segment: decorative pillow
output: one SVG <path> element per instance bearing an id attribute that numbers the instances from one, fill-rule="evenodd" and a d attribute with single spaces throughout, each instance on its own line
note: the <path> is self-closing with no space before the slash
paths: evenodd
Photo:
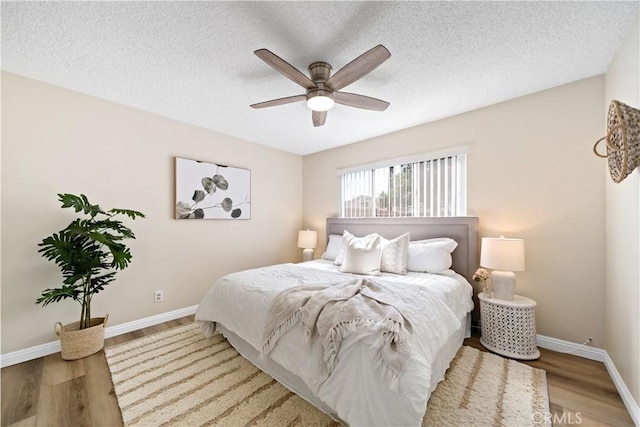
<path id="1" fill-rule="evenodd" d="M 409 243 L 407 267 L 408 271 L 435 273 L 439 273 L 450 268 L 452 264 L 452 259 L 451 254 L 459 244 L 452 239 L 446 238 L 441 238 L 437 239 L 432 239 Z"/>
<path id="2" fill-rule="evenodd" d="M 343 263 L 340 268 L 340 272 L 368 275 L 380 275 L 381 252 L 380 237 L 376 236 L 372 239 L 364 239 L 352 238 L 345 247 Z"/>
<path id="3" fill-rule="evenodd" d="M 407 274 L 407 270 L 408 254 L 410 237 L 410 233 L 406 233 L 391 240 L 380 237 L 380 239 L 382 250 L 380 271 L 398 274 Z"/>
<path id="4" fill-rule="evenodd" d="M 342 240 L 343 236 L 334 234 L 329 235 L 329 240 L 327 245 L 326 250 L 321 257 L 322 259 L 334 261 L 336 258 L 342 247 Z"/>
<path id="5" fill-rule="evenodd" d="M 360 242 L 365 246 L 369 246 L 375 239 L 380 237 L 375 233 L 373 233 L 363 237 L 357 237 L 345 230 L 342 237 L 342 245 L 340 250 L 334 261 L 334 265 L 341 265 L 343 262 L 344 254 L 347 246 L 352 239 L 355 239 Z"/>

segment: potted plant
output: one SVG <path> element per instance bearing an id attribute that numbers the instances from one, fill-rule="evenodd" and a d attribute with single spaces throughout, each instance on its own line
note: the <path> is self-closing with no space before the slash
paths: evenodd
<path id="1" fill-rule="evenodd" d="M 122 241 L 126 239 L 135 239 L 134 233 L 115 217 L 125 215 L 132 219 L 145 216 L 138 211 L 123 209 L 102 210 L 99 205 L 92 205 L 85 195 L 58 194 L 62 208 L 73 208 L 76 213 L 83 212 L 83 217 L 75 219 L 64 229 L 47 237 L 39 244 L 40 248 L 38 252 L 45 258 L 56 263 L 60 269 L 63 277 L 63 282 L 60 287 L 45 290 L 35 303 L 44 305 L 70 298 L 81 305 L 80 321 L 64 326 L 57 321 L 55 329 L 61 341 L 62 358 L 66 360 L 75 360 L 94 354 L 104 347 L 104 331 L 108 315 L 103 318 L 91 318 L 91 304 L 93 296 L 103 290 L 106 285 L 113 281 L 118 270 L 124 270 L 132 260 L 131 252 Z"/>

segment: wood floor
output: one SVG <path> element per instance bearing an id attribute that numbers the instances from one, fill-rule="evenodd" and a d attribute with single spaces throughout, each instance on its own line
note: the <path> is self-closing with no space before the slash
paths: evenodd
<path id="1" fill-rule="evenodd" d="M 551 413 L 549 416 L 554 426 L 596 426 L 600 427 L 615 426 L 635 426 L 612 381 L 603 363 L 594 361 L 571 355 L 539 348 L 541 355 L 539 359 L 532 361 L 521 361 L 527 365 L 546 370 Z M 465 344 L 482 350 L 487 351 L 480 343 L 478 333 L 465 340 Z"/>
<path id="2" fill-rule="evenodd" d="M 78 361 L 63 361 L 59 353 L 5 368 L 1 372 L 2 426 L 51 426 L 60 427 L 83 426 L 122 426 L 121 416 L 115 397 L 104 353 L 102 352 Z M 574 356 L 541 349 L 541 359 L 526 363 L 546 370 L 550 400 L 552 422 L 554 426 L 634 426 L 632 421 L 621 400 L 603 364 Z M 104 345 L 109 346 L 141 337 L 193 321 L 193 315 L 108 339 Z M 466 340 L 465 344 L 484 350 L 475 335 Z"/>

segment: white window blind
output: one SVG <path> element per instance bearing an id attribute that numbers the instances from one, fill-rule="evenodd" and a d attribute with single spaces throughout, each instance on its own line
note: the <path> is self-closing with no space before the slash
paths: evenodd
<path id="1" fill-rule="evenodd" d="M 372 166 L 355 168 L 339 171 L 341 186 L 341 216 L 347 218 L 376 217 L 417 217 L 440 216 L 466 216 L 466 151 L 457 154 L 443 153 L 426 154 L 422 156 L 395 160 L 392 164 L 383 166 L 379 163 Z"/>

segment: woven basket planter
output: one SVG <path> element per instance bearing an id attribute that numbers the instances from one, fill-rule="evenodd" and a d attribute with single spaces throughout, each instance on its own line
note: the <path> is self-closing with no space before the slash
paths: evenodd
<path id="1" fill-rule="evenodd" d="M 107 323 L 108 313 L 105 317 L 93 318 L 90 321 L 90 328 L 79 329 L 80 322 L 74 322 L 64 326 L 58 321 L 55 326 L 55 333 L 60 337 L 62 358 L 65 360 L 75 360 L 83 358 L 93 354 L 101 350 L 104 346 L 104 331 Z"/>

